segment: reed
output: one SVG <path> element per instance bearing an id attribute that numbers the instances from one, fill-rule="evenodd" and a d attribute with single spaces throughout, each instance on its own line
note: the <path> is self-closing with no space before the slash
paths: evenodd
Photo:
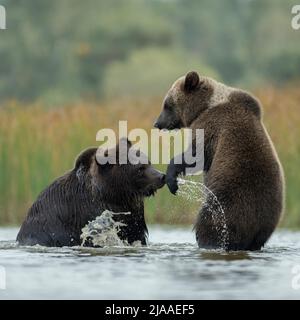
<path id="1" fill-rule="evenodd" d="M 28 208 L 41 190 L 57 177 L 72 168 L 76 155 L 82 150 L 90 146 L 98 145 L 95 139 L 97 131 L 102 128 L 109 128 L 118 129 L 118 120 L 128 120 L 128 129 L 138 127 L 150 130 L 153 122 L 160 111 L 162 98 L 154 98 L 150 100 L 137 100 L 129 99 L 99 103 L 79 103 L 72 105 L 67 105 L 58 109 L 50 109 L 38 104 L 28 105 L 22 105 L 17 102 L 13 101 L 0 105 L 0 225 L 15 225 L 20 224 Z M 299 196 L 300 172 L 298 168 L 300 156 L 300 92 L 296 84 L 283 88 L 265 88 L 256 92 L 264 107 L 264 122 L 273 140 L 284 168 L 286 179 L 286 208 L 282 226 L 293 228 L 300 228 L 300 205 Z M 174 196 L 164 187 L 155 197 L 146 200 L 146 218 L 149 223 L 184 224 L 193 222 L 196 216 L 197 206 Z M 165 166 L 159 166 L 161 170 L 165 170 Z"/>

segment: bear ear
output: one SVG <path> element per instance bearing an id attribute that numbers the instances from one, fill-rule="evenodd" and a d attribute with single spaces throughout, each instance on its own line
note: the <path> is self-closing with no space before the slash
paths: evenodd
<path id="1" fill-rule="evenodd" d="M 112 167 L 114 163 L 114 159 L 113 155 L 109 155 L 109 151 L 108 149 L 104 150 L 105 149 L 98 148 L 95 155 L 95 160 L 97 164 L 97 165 L 103 169 L 108 169 Z"/>
<path id="2" fill-rule="evenodd" d="M 194 71 L 189 71 L 191 72 L 188 72 L 185 78 L 184 89 L 185 91 L 190 92 L 194 90 L 198 87 L 200 80 L 198 73 Z"/>
<path id="3" fill-rule="evenodd" d="M 90 166 L 94 155 L 96 154 L 97 148 L 90 148 L 85 150 L 81 153 L 80 153 L 75 162 L 75 167 L 76 171 L 79 167 L 89 168 Z"/>
<path id="4" fill-rule="evenodd" d="M 129 149 L 130 149 L 132 145 L 131 141 L 129 141 L 127 137 L 122 137 L 119 141 L 118 145 L 116 147 L 116 156 L 117 162 L 118 164 L 122 164 L 127 163 Z"/>

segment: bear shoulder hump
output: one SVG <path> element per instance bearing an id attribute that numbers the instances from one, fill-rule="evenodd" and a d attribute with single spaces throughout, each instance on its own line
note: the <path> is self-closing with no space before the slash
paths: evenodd
<path id="1" fill-rule="evenodd" d="M 239 90 L 234 92 L 233 92 L 231 96 L 231 100 L 236 103 L 250 111 L 259 119 L 261 119 L 262 109 L 261 105 L 258 99 L 256 98 L 251 94 L 245 91 Z"/>

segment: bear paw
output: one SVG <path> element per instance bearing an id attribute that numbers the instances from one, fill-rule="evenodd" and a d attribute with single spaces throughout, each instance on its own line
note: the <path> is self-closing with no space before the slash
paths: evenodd
<path id="1" fill-rule="evenodd" d="M 175 177 L 170 177 L 170 176 L 168 177 L 167 175 L 166 179 L 166 183 L 171 193 L 175 195 L 178 189 L 178 187 L 177 178 Z"/>

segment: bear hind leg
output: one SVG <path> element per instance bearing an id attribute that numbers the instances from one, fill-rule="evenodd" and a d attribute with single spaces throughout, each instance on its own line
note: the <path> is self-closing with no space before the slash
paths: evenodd
<path id="1" fill-rule="evenodd" d="M 262 249 L 270 237 L 273 231 L 273 229 L 268 228 L 266 229 L 261 229 L 255 236 L 253 240 L 247 249 L 248 250 L 253 251 L 257 251 Z"/>

